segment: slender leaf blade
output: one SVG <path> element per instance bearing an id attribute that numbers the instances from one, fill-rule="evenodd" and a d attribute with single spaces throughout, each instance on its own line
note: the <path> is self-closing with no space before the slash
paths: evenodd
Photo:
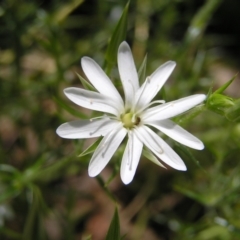
<path id="1" fill-rule="evenodd" d="M 77 157 L 82 157 L 91 153 L 95 151 L 101 140 L 101 138 L 98 139 L 86 149 Z"/>
<path id="2" fill-rule="evenodd" d="M 112 66 L 116 63 L 118 48 L 121 42 L 125 40 L 126 36 L 127 28 L 127 21 L 129 5 L 129 2 L 128 2 L 125 7 L 120 19 L 117 24 L 117 25 L 114 30 L 113 34 L 108 45 L 105 58 L 106 60 L 107 65 L 107 69 L 111 69 Z"/>
<path id="3" fill-rule="evenodd" d="M 233 76 L 230 80 L 215 91 L 214 93 L 218 93 L 219 94 L 224 92 L 231 84 L 235 79 L 237 76 L 237 74 Z"/>
<path id="4" fill-rule="evenodd" d="M 86 80 L 80 75 L 77 73 L 76 73 L 83 86 L 86 90 L 95 91 L 97 90 L 94 88 L 94 86 L 93 86 Z"/>
<path id="5" fill-rule="evenodd" d="M 119 240 L 121 239 L 120 232 L 120 224 L 119 220 L 118 211 L 116 207 L 114 214 L 114 215 L 111 222 L 110 226 L 108 230 L 107 236 L 106 236 L 105 240 Z"/>
<path id="6" fill-rule="evenodd" d="M 147 59 L 147 55 L 145 55 L 144 59 L 138 71 L 139 82 L 142 84 L 144 81 L 146 77 L 146 71 Z"/>
<path id="7" fill-rule="evenodd" d="M 84 114 L 79 111 L 76 110 L 71 107 L 62 100 L 59 98 L 55 96 L 56 97 L 53 97 L 54 102 L 66 111 L 74 116 L 75 116 L 82 119 L 87 119 L 88 117 Z"/>

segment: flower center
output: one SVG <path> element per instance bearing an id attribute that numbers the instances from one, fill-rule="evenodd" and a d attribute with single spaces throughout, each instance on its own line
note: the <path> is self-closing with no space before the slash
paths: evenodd
<path id="1" fill-rule="evenodd" d="M 140 118 L 136 116 L 132 113 L 126 113 L 121 115 L 121 120 L 123 124 L 124 127 L 130 129 L 139 124 L 140 122 Z"/>

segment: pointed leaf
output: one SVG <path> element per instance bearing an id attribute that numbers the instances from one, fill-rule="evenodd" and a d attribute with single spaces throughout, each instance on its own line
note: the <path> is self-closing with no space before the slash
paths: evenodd
<path id="1" fill-rule="evenodd" d="M 8 200 L 13 198 L 20 194 L 21 193 L 21 189 L 14 186 L 7 186 L 9 187 L 5 187 L 7 188 L 1 191 L 0 199 L 0 203 L 1 203 Z"/>
<path id="2" fill-rule="evenodd" d="M 126 39 L 127 25 L 127 19 L 129 6 L 129 2 L 128 2 L 125 7 L 121 17 L 115 29 L 108 45 L 108 47 L 106 53 L 106 57 L 105 57 L 107 64 L 107 69 L 111 69 L 112 66 L 116 63 L 117 57 L 118 48 L 121 42 Z"/>
<path id="3" fill-rule="evenodd" d="M 19 173 L 18 169 L 10 165 L 6 164 L 0 164 L 0 171 L 11 173 Z"/>
<path id="4" fill-rule="evenodd" d="M 76 73 L 84 88 L 84 89 L 92 91 L 98 91 L 93 87 L 95 86 L 93 86 L 86 80 L 80 75 L 77 73 Z"/>
<path id="5" fill-rule="evenodd" d="M 86 149 L 77 157 L 82 157 L 89 154 L 93 153 L 96 149 L 100 142 L 102 138 L 98 138 L 97 140 Z"/>
<path id="6" fill-rule="evenodd" d="M 142 152 L 145 157 L 151 161 L 159 166 L 165 168 L 166 170 L 166 168 L 157 158 L 151 151 L 145 148 L 144 148 Z"/>
<path id="7" fill-rule="evenodd" d="M 58 24 L 65 20 L 71 13 L 72 12 L 80 5 L 85 1 L 83 0 L 74 0 L 69 3 L 69 2 L 58 8 L 58 9 L 55 13 L 53 17 L 52 22 Z"/>
<path id="8" fill-rule="evenodd" d="M 200 194 L 189 189 L 183 187 L 179 185 L 175 185 L 174 188 L 177 191 L 192 199 L 193 199 L 201 203 L 206 204 L 206 202 L 203 196 Z"/>
<path id="9" fill-rule="evenodd" d="M 218 93 L 219 94 L 224 92 L 231 84 L 235 79 L 237 76 L 237 74 L 235 75 L 226 83 L 214 92 L 214 94 Z"/>
<path id="10" fill-rule="evenodd" d="M 185 37 L 188 43 L 192 44 L 202 35 L 206 28 L 211 18 L 219 5 L 221 4 L 222 0 L 208 0 L 210 1 L 206 1 L 205 3 L 196 14 L 192 20 Z"/>
<path id="11" fill-rule="evenodd" d="M 145 55 L 144 59 L 138 71 L 139 83 L 142 84 L 146 78 L 146 71 L 147 59 L 147 55 Z"/>
<path id="12" fill-rule="evenodd" d="M 189 159 L 190 159 L 200 168 L 206 173 L 207 173 L 203 167 L 202 167 L 200 163 L 191 152 L 188 148 L 182 145 L 175 142 L 175 145 L 178 150 L 182 151 L 185 155 L 189 157 Z"/>
<path id="13" fill-rule="evenodd" d="M 55 96 L 56 97 L 53 97 L 54 102 L 69 113 L 72 114 L 72 115 L 82 119 L 85 119 L 89 117 L 87 116 L 81 112 L 76 110 L 68 105 L 66 102 L 59 98 Z"/>
<path id="14" fill-rule="evenodd" d="M 107 236 L 106 236 L 105 240 L 119 240 L 121 239 L 120 232 L 120 226 L 118 212 L 117 208 L 116 207 L 114 215 L 111 222 L 110 226 L 108 230 Z"/>

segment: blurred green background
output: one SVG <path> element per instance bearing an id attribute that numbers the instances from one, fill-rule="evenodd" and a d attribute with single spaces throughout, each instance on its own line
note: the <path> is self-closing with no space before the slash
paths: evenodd
<path id="1" fill-rule="evenodd" d="M 68 101 L 61 91 L 66 87 L 74 86 L 82 87 L 77 74 L 83 75 L 80 65 L 81 56 L 89 56 L 95 59 L 101 66 L 106 67 L 106 52 L 109 41 L 120 18 L 127 1 L 121 0 L 54 0 L 50 1 L 42 0 L 1 0 L 0 5 L 0 179 L 0 239 L 47 240 L 104 239 L 112 218 L 116 200 L 119 210 L 121 235 L 125 235 L 125 240 L 157 240 L 186 239 L 205 240 L 211 239 L 222 240 L 240 240 L 240 156 L 240 85 L 238 76 L 225 91 L 214 92 L 236 75 L 240 68 L 240 0 L 132 0 L 129 5 L 126 38 L 132 49 L 136 64 L 140 66 L 146 54 L 148 55 L 147 70 L 148 75 L 167 60 L 177 61 L 177 67 L 159 96 L 169 101 L 196 93 L 210 94 L 208 100 L 204 107 L 195 109 L 175 120 L 205 143 L 204 151 L 197 151 L 186 148 L 165 138 L 182 158 L 188 167 L 188 172 L 161 169 L 142 156 L 136 175 L 132 183 L 126 186 L 121 182 L 118 171 L 123 151 L 123 145 L 99 177 L 91 179 L 87 174 L 87 167 L 91 155 L 77 157 L 93 141 L 76 141 L 60 139 L 55 132 L 56 128 L 64 122 L 78 118 L 89 118 L 91 112 L 81 109 Z M 114 81 L 119 78 L 115 62 L 111 62 L 112 66 L 106 70 Z"/>

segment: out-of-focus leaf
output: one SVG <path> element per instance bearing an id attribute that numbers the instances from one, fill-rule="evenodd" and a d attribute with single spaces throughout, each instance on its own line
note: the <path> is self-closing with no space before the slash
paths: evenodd
<path id="1" fill-rule="evenodd" d="M 109 184 L 105 182 L 101 176 L 102 175 L 98 175 L 96 178 L 99 184 L 102 188 L 103 190 L 114 203 L 116 203 L 116 199 L 113 193 L 109 190 L 107 184 Z"/>
<path id="2" fill-rule="evenodd" d="M 111 69 L 111 67 L 115 65 L 117 57 L 118 48 L 121 42 L 126 39 L 127 25 L 127 19 L 129 6 L 129 2 L 128 2 L 125 7 L 121 17 L 115 29 L 108 45 L 105 58 L 107 63 L 106 66 L 108 74 Z"/>
<path id="3" fill-rule="evenodd" d="M 19 172 L 18 169 L 17 169 L 14 167 L 10 165 L 4 164 L 0 164 L 0 171 L 6 172 L 13 173 Z"/>
<path id="4" fill-rule="evenodd" d="M 175 185 L 174 188 L 176 191 L 180 192 L 185 195 L 189 197 L 190 198 L 197 200 L 199 202 L 204 204 L 205 202 L 204 197 L 202 195 L 192 191 L 184 187 L 177 185 Z"/>
<path id="5" fill-rule="evenodd" d="M 16 232 L 11 229 L 5 227 L 1 227 L 0 230 L 0 236 L 4 236 L 8 238 L 5 239 L 9 239 L 13 240 L 15 239 L 19 240 L 23 239 L 21 234 L 17 232 Z"/>
<path id="6" fill-rule="evenodd" d="M 76 110 L 72 108 L 62 100 L 59 98 L 55 96 L 54 98 L 53 96 L 53 100 L 61 107 L 68 112 L 74 116 L 75 116 L 79 118 L 84 119 L 89 118 L 86 115 L 81 112 Z"/>
<path id="7" fill-rule="evenodd" d="M 208 24 L 210 19 L 215 11 L 222 1 L 223 0 L 209 0 L 205 2 L 205 4 L 200 9 L 194 17 L 189 27 L 185 38 L 187 42 L 189 42 L 190 43 L 195 41 L 198 37 L 202 35 L 206 28 Z"/>
<path id="8" fill-rule="evenodd" d="M 176 143 L 175 142 L 176 147 L 186 155 L 200 168 L 206 173 L 207 173 L 204 169 L 200 164 L 199 162 L 194 156 L 188 148 L 180 144 Z"/>
<path id="9" fill-rule="evenodd" d="M 77 157 L 81 157 L 89 154 L 95 151 L 101 140 L 101 138 L 98 139 L 86 149 Z"/>
<path id="10" fill-rule="evenodd" d="M 95 86 L 93 86 L 86 80 L 80 75 L 77 73 L 76 73 L 79 78 L 79 79 L 81 82 L 84 88 L 91 91 L 95 91 L 97 90 L 93 87 Z"/>
<path id="11" fill-rule="evenodd" d="M 46 234 L 45 229 L 43 223 L 43 215 L 46 209 L 46 206 L 44 201 L 43 200 L 41 191 L 38 186 L 32 184 L 30 189 L 32 197 L 31 202 L 26 219 L 23 232 L 23 239 L 34 239 L 35 237 L 35 229 L 38 228 L 41 233 L 39 234 L 37 239 L 46 239 Z"/>
<path id="12" fill-rule="evenodd" d="M 57 23 L 57 24 L 61 23 L 64 19 L 66 19 L 69 14 L 73 11 L 80 5 L 85 1 L 83 0 L 74 0 L 72 1 L 67 3 L 59 8 L 57 12 L 55 13 L 53 18 L 52 21 L 53 22 Z"/>
<path id="13" fill-rule="evenodd" d="M 105 240 L 119 240 L 121 239 L 120 232 L 120 226 L 118 212 L 117 208 L 116 207 L 114 214 L 114 215 L 111 222 L 110 226 L 108 230 L 107 236 L 106 236 Z"/>
<path id="14" fill-rule="evenodd" d="M 144 81 L 146 77 L 146 72 L 147 58 L 147 54 L 144 58 L 144 59 L 138 71 L 139 82 L 141 85 Z"/>
<path id="15" fill-rule="evenodd" d="M 231 238 L 231 234 L 228 228 L 226 227 L 216 225 L 207 228 L 201 231 L 195 239 L 199 240 L 206 239 L 223 239 L 230 240 L 228 239 L 233 239 L 235 238 Z"/>
<path id="16" fill-rule="evenodd" d="M 5 189 L 1 190 L 0 199 L 0 203 L 5 201 L 7 200 L 15 197 L 21 193 L 21 189 L 17 188 L 13 186 L 9 186 Z"/>

